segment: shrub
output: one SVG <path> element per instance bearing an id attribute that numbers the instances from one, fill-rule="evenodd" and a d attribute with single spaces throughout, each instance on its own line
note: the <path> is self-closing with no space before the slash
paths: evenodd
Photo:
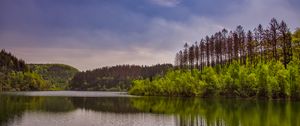
<path id="1" fill-rule="evenodd" d="M 156 77 L 153 81 L 149 81 L 149 79 L 141 80 L 137 80 L 133 81 L 134 85 L 129 91 L 130 94 L 143 95 L 154 95 L 177 96 L 193 96 L 208 97 L 217 96 L 253 98 L 255 96 L 263 98 L 300 98 L 300 72 L 299 61 L 296 60 L 289 63 L 286 70 L 281 62 L 277 62 L 271 61 L 267 63 L 258 63 L 256 66 L 252 65 L 242 65 L 236 62 L 233 63 L 225 67 L 218 66 L 215 69 L 211 67 L 206 67 L 201 71 L 196 69 L 192 70 L 176 70 L 170 71 L 164 76 L 160 77 Z"/>

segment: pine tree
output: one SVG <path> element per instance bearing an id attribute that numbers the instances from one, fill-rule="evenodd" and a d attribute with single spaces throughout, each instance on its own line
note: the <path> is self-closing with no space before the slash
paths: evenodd
<path id="1" fill-rule="evenodd" d="M 194 48 L 195 48 L 193 44 L 190 48 L 189 46 L 189 57 L 188 55 L 190 69 L 192 70 L 194 67 L 195 56 L 195 52 Z"/>
<path id="2" fill-rule="evenodd" d="M 247 34 L 247 43 L 248 57 L 250 61 L 251 65 L 253 63 L 254 57 L 254 48 L 255 44 L 253 40 L 253 35 L 251 31 L 249 30 Z"/>
<path id="3" fill-rule="evenodd" d="M 189 47 L 187 43 L 186 42 L 184 46 L 183 57 L 183 64 L 184 68 L 187 68 L 188 64 L 188 47 Z"/>
<path id="4" fill-rule="evenodd" d="M 278 35 L 279 26 L 277 21 L 274 17 L 272 20 L 271 18 L 270 26 L 270 30 L 271 40 L 272 50 L 273 58 L 275 58 L 275 60 L 279 60 L 278 54 L 277 51 L 278 41 L 277 43 Z"/>
<path id="5" fill-rule="evenodd" d="M 200 50 L 199 46 L 197 42 L 195 42 L 195 47 L 194 51 L 195 49 L 195 53 L 196 67 L 195 68 L 199 69 L 199 64 L 200 54 Z"/>
<path id="6" fill-rule="evenodd" d="M 205 44 L 206 52 L 206 66 L 210 66 L 210 39 L 207 35 L 206 37 L 206 46 Z"/>

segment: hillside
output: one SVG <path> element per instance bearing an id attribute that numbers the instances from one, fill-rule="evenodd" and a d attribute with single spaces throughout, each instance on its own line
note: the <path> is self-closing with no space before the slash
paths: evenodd
<path id="1" fill-rule="evenodd" d="M 12 54 L 7 52 L 3 49 L 0 53 L 0 91 L 20 91 L 43 90 L 60 90 L 67 89 L 70 81 L 78 71 L 76 68 L 67 65 L 61 64 L 28 64 L 23 60 L 19 59 Z"/>
<path id="2" fill-rule="evenodd" d="M 71 82 L 70 89 L 73 90 L 109 90 L 120 91 L 124 91 L 131 87 L 132 81 L 132 80 L 150 78 L 151 80 L 154 76 L 161 75 L 165 74 L 169 69 L 173 67 L 171 64 L 157 64 L 159 65 L 149 66 L 127 65 L 121 65 L 110 67 L 105 67 L 93 70 L 92 71 L 80 72 L 75 75 Z"/>
<path id="3" fill-rule="evenodd" d="M 284 21 L 278 22 L 274 17 L 266 28 L 260 25 L 252 31 L 251 30 L 245 31 L 241 25 L 237 26 L 236 31 L 228 31 L 226 28 L 212 35 L 208 35 L 200 41 L 193 44 L 184 43 L 184 48 L 177 53 L 175 59 L 175 65 L 179 70 L 169 71 L 165 76 L 149 80 L 147 79 L 134 81 L 129 93 L 137 95 L 153 95 L 176 96 L 192 96 L 209 97 L 213 96 L 245 98 L 288 99 L 300 99 L 300 31 L 299 27 L 293 34 L 289 29 L 287 25 Z"/>
<path id="4" fill-rule="evenodd" d="M 0 55 L 0 91 L 19 91 L 38 90 L 44 90 L 48 89 L 49 86 L 37 73 L 29 71 L 29 68 L 23 60 L 19 59 L 10 53 L 5 51 L 6 50 L 1 50 Z"/>
<path id="5" fill-rule="evenodd" d="M 77 69 L 71 66 L 62 64 L 29 64 L 29 66 L 30 70 L 41 75 L 44 80 L 51 85 L 50 90 L 60 90 L 67 89 L 69 85 L 70 80 L 72 79 L 77 72 L 79 72 Z"/>

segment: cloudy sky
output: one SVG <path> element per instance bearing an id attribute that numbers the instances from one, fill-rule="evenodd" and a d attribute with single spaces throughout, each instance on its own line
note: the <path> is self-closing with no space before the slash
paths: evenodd
<path id="1" fill-rule="evenodd" d="M 175 54 L 182 46 L 186 42 L 194 43 L 206 35 L 209 35 L 224 28 L 233 29 L 238 25 L 242 25 L 247 30 L 252 29 L 259 24 L 266 26 L 272 17 L 286 21 L 292 31 L 296 28 L 300 26 L 300 0 L 0 0 L 0 48 L 3 48 L 30 63 L 62 63 L 71 65 L 81 70 L 93 69 L 104 66 L 110 66 L 118 64 L 141 64 L 150 65 L 160 63 L 173 63 Z"/>

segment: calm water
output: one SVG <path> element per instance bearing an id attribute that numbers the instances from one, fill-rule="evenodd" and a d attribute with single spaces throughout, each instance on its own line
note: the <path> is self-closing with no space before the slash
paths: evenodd
<path id="1" fill-rule="evenodd" d="M 57 92 L 31 92 L 5 93 L 0 95 L 0 126 L 300 126 L 300 103 L 289 101 L 267 101 L 245 100 L 220 100 L 193 98 L 175 98 L 153 97 L 134 97 L 121 92 L 85 92 L 63 91 Z"/>

